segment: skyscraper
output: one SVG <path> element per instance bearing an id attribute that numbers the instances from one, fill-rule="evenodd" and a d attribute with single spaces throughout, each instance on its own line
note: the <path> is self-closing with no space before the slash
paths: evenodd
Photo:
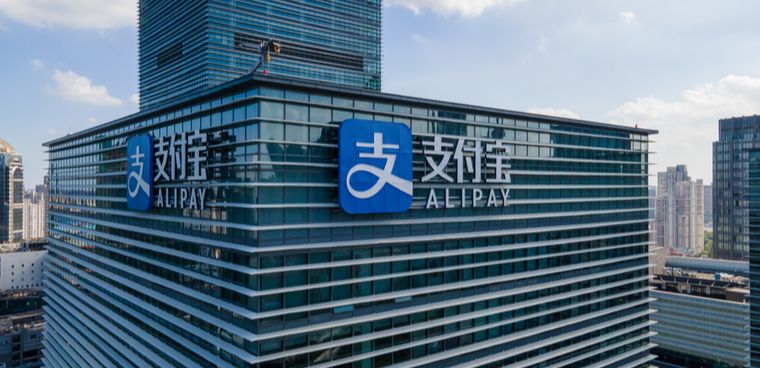
<path id="1" fill-rule="evenodd" d="M 66 368 L 78 360 L 98 362 L 101 366 L 325 367 L 492 367 L 520 366 L 641 367 L 651 360 L 648 275 L 648 170 L 650 130 L 358 90 L 288 79 L 247 76 L 191 98 L 47 142 L 50 156 L 50 234 L 46 297 L 49 326 L 45 342 L 47 365 Z"/>
<path id="2" fill-rule="evenodd" d="M 23 171 L 21 155 L 9 144 L 0 138 L 0 243 L 21 241 L 23 237 Z"/>
<path id="3" fill-rule="evenodd" d="M 658 187 L 656 201 L 655 222 L 656 242 L 657 246 L 675 249 L 695 255 L 700 255 L 704 247 L 704 201 L 703 184 L 701 179 L 694 181 L 688 176 L 686 165 L 679 165 L 675 167 L 668 167 L 665 172 L 658 173 Z"/>
<path id="4" fill-rule="evenodd" d="M 339 0 L 317 1 L 295 0 L 288 1 L 268 0 L 209 1 L 205 0 L 141 0 L 139 4 L 139 84 L 141 108 L 150 107 L 173 97 L 206 89 L 249 73 L 259 58 L 259 43 L 265 39 L 276 39 L 282 42 L 282 53 L 278 55 L 265 67 L 269 75 L 296 77 L 362 89 L 381 90 L 381 0 Z"/>
<path id="5" fill-rule="evenodd" d="M 760 149 L 753 148 L 746 151 L 747 170 L 746 175 L 746 195 L 745 199 L 747 203 L 747 231 L 749 255 L 750 293 L 749 297 L 750 309 L 750 352 L 751 362 L 750 367 L 760 367 Z"/>
<path id="6" fill-rule="evenodd" d="M 748 214 L 747 187 L 748 164 L 749 156 L 748 149 L 760 148 L 760 116 L 737 117 L 719 120 L 719 140 L 713 143 L 713 245 L 716 258 L 741 260 L 745 260 L 749 257 L 748 236 L 749 218 Z"/>

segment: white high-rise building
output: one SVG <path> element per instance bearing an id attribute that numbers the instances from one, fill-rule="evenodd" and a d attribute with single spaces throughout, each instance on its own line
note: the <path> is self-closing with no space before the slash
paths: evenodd
<path id="1" fill-rule="evenodd" d="M 23 207 L 24 207 L 24 227 L 23 238 L 26 240 L 45 238 L 45 227 L 46 205 L 45 197 L 43 193 L 34 192 L 30 192 L 25 195 Z"/>
<path id="2" fill-rule="evenodd" d="M 694 255 L 700 255 L 704 247 L 704 192 L 702 179 L 692 181 L 689 176 L 685 165 L 679 165 L 675 167 L 670 167 L 664 172 L 658 173 L 658 187 L 656 201 L 655 238 L 658 246 L 673 249 Z"/>

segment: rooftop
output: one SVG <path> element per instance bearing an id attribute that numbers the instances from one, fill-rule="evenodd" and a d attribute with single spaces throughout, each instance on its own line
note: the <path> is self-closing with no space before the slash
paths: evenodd
<path id="1" fill-rule="evenodd" d="M 737 282 L 680 276 L 664 275 L 656 275 L 652 277 L 650 285 L 656 289 L 654 290 L 686 295 L 737 302 L 746 302 L 749 293 L 746 285 Z"/>
<path id="2" fill-rule="evenodd" d="M 111 129 L 124 123 L 171 110 L 209 98 L 227 95 L 243 88 L 260 85 L 291 88 L 314 89 L 330 93 L 363 97 L 390 102 L 397 102 L 413 105 L 437 106 L 448 109 L 456 109 L 463 112 L 506 115 L 529 119 L 536 119 L 548 122 L 554 122 L 594 128 L 605 128 L 628 131 L 635 134 L 658 134 L 656 130 L 569 118 L 544 115 L 494 108 L 429 99 L 337 86 L 321 82 L 296 79 L 247 75 L 204 91 L 176 98 L 158 106 L 143 110 L 137 113 L 78 132 L 44 143 L 43 146 L 50 146 Z"/>

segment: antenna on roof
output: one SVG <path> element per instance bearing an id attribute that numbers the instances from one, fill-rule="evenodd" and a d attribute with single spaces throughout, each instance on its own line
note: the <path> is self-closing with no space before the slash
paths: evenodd
<path id="1" fill-rule="evenodd" d="M 271 53 L 280 54 L 281 50 L 281 44 L 278 40 L 266 39 L 261 42 L 260 47 L 260 52 L 261 56 L 251 72 L 252 75 L 256 73 L 256 72 L 262 65 L 271 61 Z M 266 69 L 263 70 L 265 76 L 267 73 Z"/>

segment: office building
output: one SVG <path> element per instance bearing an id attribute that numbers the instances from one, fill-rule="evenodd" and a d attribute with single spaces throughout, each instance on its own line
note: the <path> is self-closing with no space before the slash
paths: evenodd
<path id="1" fill-rule="evenodd" d="M 243 0 L 228 2 L 198 0 L 182 1 L 143 0 L 139 2 L 139 87 L 141 108 L 149 108 L 174 97 L 191 92 L 197 92 L 248 74 L 260 58 L 260 42 L 268 38 L 281 41 L 281 53 L 260 71 L 266 70 L 267 75 L 293 77 L 357 88 L 379 91 L 381 86 L 381 0 L 338 0 L 316 1 Z"/>
<path id="2" fill-rule="evenodd" d="M 675 250 L 694 255 L 700 255 L 704 247 L 704 196 L 702 179 L 692 181 L 689 176 L 685 164 L 674 167 L 670 167 L 664 172 L 658 173 L 658 186 L 656 204 L 655 236 L 657 246 Z"/>
<path id="3" fill-rule="evenodd" d="M 11 243 L 21 241 L 23 236 L 23 171 L 21 155 L 9 144 L 0 138 L 0 243 Z"/>
<path id="4" fill-rule="evenodd" d="M 713 196 L 712 185 L 703 185 L 704 195 L 704 223 L 706 228 L 712 229 L 713 219 Z"/>
<path id="5" fill-rule="evenodd" d="M 747 197 L 747 184 L 749 149 L 760 148 L 760 116 L 742 117 L 719 120 L 719 140 L 713 143 L 713 246 L 716 258 L 740 260 L 747 260 L 749 254 L 748 239 L 749 213 Z"/>
<path id="6" fill-rule="evenodd" d="M 38 243 L 13 244 L 7 243 L 0 247 L 0 366 L 24 368 L 42 367 L 42 345 L 44 320 L 42 314 L 42 308 L 43 262 L 46 251 L 38 250 Z"/>
<path id="7" fill-rule="evenodd" d="M 41 308 L 33 311 L 3 316 L 0 316 L 0 366 L 4 365 L 8 368 L 34 368 L 42 366 L 42 345 L 44 321 Z"/>
<path id="8" fill-rule="evenodd" d="M 0 291 L 41 288 L 43 283 L 43 261 L 47 253 L 47 250 L 27 250 L 15 249 L 11 251 L 0 252 Z"/>
<path id="9" fill-rule="evenodd" d="M 648 275 L 648 145 L 650 130 L 327 86 L 317 83 L 256 77 L 243 78 L 155 110 L 139 113 L 46 143 L 50 156 L 50 255 L 46 265 L 48 318 L 54 331 L 45 342 L 48 365 L 62 368 L 77 359 L 129 366 L 303 367 L 307 366 L 406 367 L 565 365 L 617 367 L 638 367 L 650 362 Z M 75 347 L 59 336 L 69 336 L 82 344 Z"/>
<path id="10" fill-rule="evenodd" d="M 657 346 L 653 351 L 658 357 L 653 366 L 690 368 L 709 367 L 747 367 L 750 361 L 749 352 L 749 315 L 748 292 L 746 283 L 740 283 L 713 279 L 713 274 L 688 273 L 681 276 L 671 275 L 656 275 L 651 283 L 654 288 L 650 295 L 655 299 L 650 306 L 658 311 L 651 316 L 657 323 L 651 329 L 658 334 L 651 339 Z"/>

